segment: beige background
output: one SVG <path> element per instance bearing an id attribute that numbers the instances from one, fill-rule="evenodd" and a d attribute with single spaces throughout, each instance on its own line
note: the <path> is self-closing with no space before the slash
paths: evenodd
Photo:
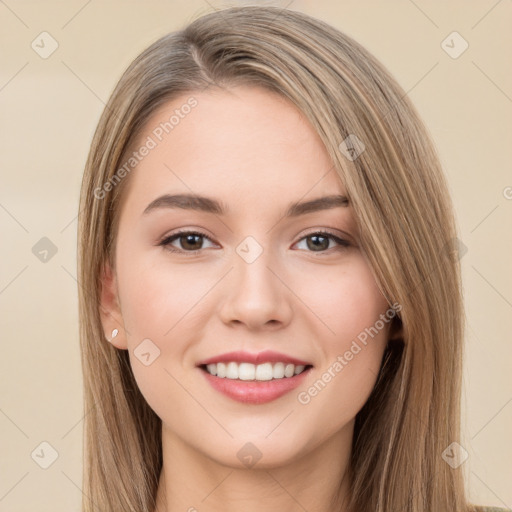
<path id="1" fill-rule="evenodd" d="M 210 1 L 102 1 L 98 0 L 46 1 L 0 0 L 1 73 L 0 77 L 1 133 L 0 171 L 1 175 L 0 214 L 3 254 L 0 276 L 0 303 L 2 314 L 0 425 L 1 432 L 0 511 L 79 511 L 81 499 L 82 414 L 81 375 L 77 328 L 76 238 L 79 185 L 92 134 L 108 96 L 128 63 L 153 40 L 198 16 L 226 4 Z M 363 44 L 389 68 L 417 106 L 435 140 L 447 174 L 456 209 L 461 240 L 468 250 L 462 259 L 467 315 L 467 349 L 464 390 L 464 446 L 470 456 L 463 466 L 468 476 L 470 497 L 476 502 L 512 507 L 512 393 L 510 332 L 512 328 L 512 145 L 511 0 L 449 1 L 291 1 L 274 4 L 309 13 L 333 24 Z M 458 59 L 451 58 L 440 45 L 451 32 L 457 31 L 470 45 Z M 56 51 L 44 60 L 30 45 L 45 30 L 59 43 Z M 42 237 L 50 238 L 58 252 L 44 264 L 31 251 Z M 58 452 L 58 459 L 46 470 L 35 462 L 49 461 L 50 448 L 38 446 L 45 440 Z"/>

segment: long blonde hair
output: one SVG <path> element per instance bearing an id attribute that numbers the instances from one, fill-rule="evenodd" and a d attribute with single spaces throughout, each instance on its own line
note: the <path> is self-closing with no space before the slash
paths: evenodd
<path id="1" fill-rule="evenodd" d="M 162 37 L 137 57 L 121 77 L 106 106 L 94 136 L 84 173 L 80 199 L 78 265 L 81 350 L 84 380 L 84 511 L 153 512 L 162 460 L 161 445 L 161 421 L 142 397 L 132 373 L 127 351 L 117 350 L 105 340 L 99 313 L 102 270 L 107 261 L 114 269 L 114 253 L 120 206 L 130 175 L 108 188 L 140 135 L 145 123 L 158 106 L 182 94 L 212 87 L 227 87 L 243 84 L 257 85 L 280 94 L 292 101 L 317 131 L 343 183 L 358 220 L 362 246 L 381 291 L 390 302 L 402 305 L 398 321 L 403 337 L 388 344 L 375 390 L 356 418 L 351 464 L 351 504 L 356 512 L 444 512 L 474 510 L 466 503 L 461 468 L 454 469 L 442 459 L 442 452 L 459 438 L 459 410 L 463 329 L 463 314 L 455 223 L 445 181 L 431 138 L 402 88 L 367 50 L 347 36 L 325 23 L 298 12 L 270 7 L 247 6 L 225 9 L 200 17 L 182 30 Z M 357 157 L 346 148 L 358 138 L 365 148 Z"/>

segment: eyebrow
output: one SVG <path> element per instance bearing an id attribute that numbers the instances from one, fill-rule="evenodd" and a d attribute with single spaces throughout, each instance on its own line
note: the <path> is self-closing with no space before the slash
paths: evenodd
<path id="1" fill-rule="evenodd" d="M 228 208 L 215 199 L 203 196 L 188 194 L 183 194 L 171 195 L 167 194 L 159 197 L 152 201 L 144 210 L 143 215 L 159 209 L 172 208 L 200 211 L 213 214 L 224 215 L 228 212 Z M 349 202 L 348 198 L 343 195 L 330 195 L 303 202 L 295 202 L 290 204 L 285 214 L 285 217 L 293 217 L 322 210 L 348 206 Z"/>

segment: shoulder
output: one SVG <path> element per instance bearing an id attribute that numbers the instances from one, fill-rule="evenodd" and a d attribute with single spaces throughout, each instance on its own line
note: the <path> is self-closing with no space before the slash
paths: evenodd
<path id="1" fill-rule="evenodd" d="M 495 507 L 490 507 L 479 506 L 475 507 L 475 512 L 512 512 L 510 509 L 507 509 Z"/>

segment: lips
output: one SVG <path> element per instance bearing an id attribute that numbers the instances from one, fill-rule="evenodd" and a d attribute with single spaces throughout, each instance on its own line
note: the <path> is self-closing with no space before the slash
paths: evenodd
<path id="1" fill-rule="evenodd" d="M 206 359 L 198 363 L 207 382 L 216 390 L 236 401 L 253 404 L 263 404 L 279 398 L 297 387 L 304 379 L 313 366 L 306 361 L 280 353 L 272 351 L 264 351 L 257 354 L 241 351 L 222 354 Z"/>
<path id="2" fill-rule="evenodd" d="M 281 353 L 269 350 L 257 353 L 251 353 L 244 351 L 238 351 L 221 354 L 199 362 L 196 366 L 204 366 L 215 363 L 227 363 L 231 362 L 244 363 L 244 362 L 256 365 L 264 363 L 274 363 L 281 362 L 285 364 L 292 364 L 296 366 L 300 365 L 305 366 L 312 365 L 309 362 Z"/>

